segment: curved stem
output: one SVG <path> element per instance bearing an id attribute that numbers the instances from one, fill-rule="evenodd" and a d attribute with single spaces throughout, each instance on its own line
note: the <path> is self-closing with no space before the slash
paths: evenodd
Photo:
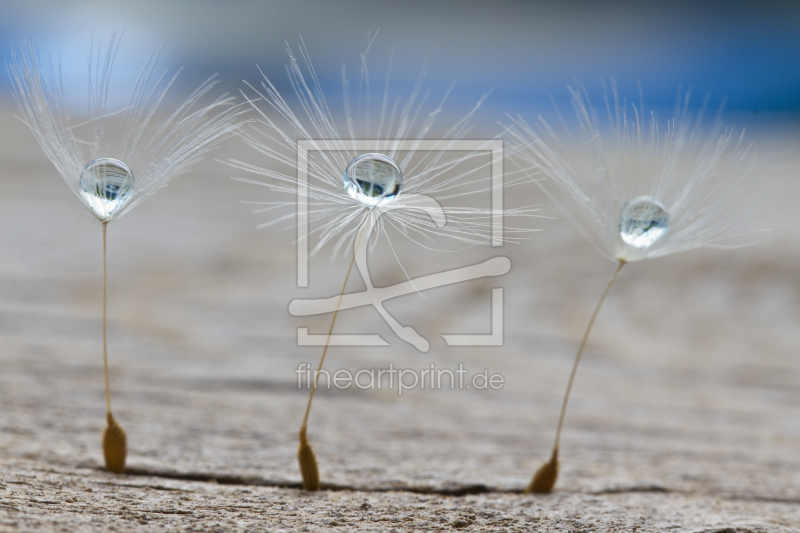
<path id="1" fill-rule="evenodd" d="M 607 285 L 590 319 L 584 334 L 580 345 L 572 368 L 562 406 L 561 410 L 554 444 L 553 453 L 556 454 L 559 448 L 560 436 L 567 406 L 571 390 L 579 363 L 593 325 L 601 307 L 612 286 L 616 280 L 622 268 L 626 263 L 624 260 L 619 260 L 619 264 L 609 280 Z"/>
<path id="2" fill-rule="evenodd" d="M 329 345 L 333 330 L 340 306 L 356 257 L 356 252 L 360 245 L 365 227 L 364 223 L 370 215 L 370 211 L 361 222 L 353 253 L 343 284 L 332 319 L 329 330 L 317 370 L 315 374 L 303 420 L 300 431 L 301 441 L 305 440 L 306 429 L 312 403 L 317 387 L 320 372 L 321 372 Z"/>
<path id="3" fill-rule="evenodd" d="M 107 266 L 107 243 L 106 245 L 107 222 L 101 222 L 103 241 L 103 324 L 102 328 L 103 334 L 103 356 L 105 380 L 105 387 L 107 407 L 107 412 L 110 416 L 111 412 L 110 393 L 107 354 Z"/>

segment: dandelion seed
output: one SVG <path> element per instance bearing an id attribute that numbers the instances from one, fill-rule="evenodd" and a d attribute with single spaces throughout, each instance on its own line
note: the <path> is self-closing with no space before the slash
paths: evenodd
<path id="1" fill-rule="evenodd" d="M 689 97 L 679 98 L 674 117 L 666 123 L 659 123 L 652 113 L 647 124 L 641 121 L 642 108 L 620 101 L 612 81 L 612 100 L 605 96 L 605 121 L 591 105 L 584 87 L 570 90 L 580 133 L 573 138 L 567 126 L 561 136 L 542 118 L 536 130 L 520 119 L 508 130 L 515 153 L 525 164 L 539 168 L 569 201 L 564 211 L 594 246 L 617 265 L 588 323 L 575 358 L 563 401 L 551 458 L 534 475 L 526 492 L 550 492 L 556 483 L 559 465 L 559 441 L 572 384 L 590 332 L 602 304 L 624 265 L 629 262 L 658 257 L 702 246 L 721 245 L 727 239 L 743 232 L 755 204 L 752 193 L 756 184 L 751 174 L 752 160 L 751 148 L 743 143 L 743 134 L 723 129 L 718 116 L 709 129 L 702 126 L 703 111 L 693 119 L 688 110 Z M 540 184 L 553 201 L 561 202 L 553 192 Z"/>
<path id="2" fill-rule="evenodd" d="M 104 432 L 103 445 L 106 469 L 115 472 L 124 472 L 127 449 L 125 432 L 112 415 L 107 360 L 106 323 L 107 278 L 106 273 L 106 232 L 108 223 L 123 215 L 144 198 L 165 185 L 170 178 L 186 170 L 188 166 L 236 131 L 242 110 L 233 106 L 234 99 L 223 95 L 204 105 L 200 102 L 207 98 L 216 84 L 213 77 L 202 84 L 170 114 L 162 117 L 165 97 L 178 75 L 156 74 L 157 52 L 150 56 L 133 88 L 127 106 L 112 113 L 106 108 L 112 68 L 120 40 L 113 35 L 107 47 L 93 46 L 89 61 L 89 115 L 83 123 L 74 121 L 67 106 L 59 66 L 52 66 L 47 76 L 40 59 L 32 46 L 23 45 L 19 55 L 13 53 L 9 69 L 14 88 L 14 95 L 25 122 L 48 157 L 69 187 L 101 223 L 103 242 L 103 355 L 108 425 Z"/>
<path id="3" fill-rule="evenodd" d="M 301 43 L 299 59 L 289 50 L 288 74 L 298 101 L 297 110 L 284 99 L 265 75 L 260 87 L 249 86 L 251 94 L 243 93 L 259 115 L 260 128 L 243 136 L 251 147 L 288 170 L 281 172 L 238 161 L 230 161 L 232 166 L 268 180 L 240 178 L 292 199 L 264 203 L 261 212 L 287 207 L 296 210 L 295 194 L 309 203 L 309 214 L 315 219 L 310 235 L 318 237 L 312 255 L 332 241 L 334 254 L 348 243 L 352 244 L 352 256 L 333 315 L 318 369 L 322 369 L 341 302 L 354 263 L 366 263 L 366 250 L 371 236 L 387 235 L 387 225 L 415 243 L 430 248 L 438 237 L 447 237 L 467 246 L 491 242 L 493 213 L 490 208 L 441 206 L 440 202 L 493 191 L 483 174 L 491 163 L 481 157 L 487 147 L 450 160 L 444 157 L 469 130 L 469 123 L 486 96 L 462 119 L 449 128 L 437 139 L 431 139 L 435 119 L 441 114 L 445 98 L 426 113 L 428 94 L 422 92 L 424 70 L 407 100 L 390 100 L 389 79 L 376 113 L 369 104 L 370 84 L 366 53 L 361 56 L 361 80 L 355 112 L 349 96 L 349 83 L 343 70 L 345 119 L 342 127 L 329 107 L 305 47 Z M 298 457 L 305 490 L 319 490 L 320 480 L 315 455 L 307 438 L 308 420 L 319 373 L 312 384 L 300 432 Z M 296 174 L 298 146 L 302 141 L 320 156 L 308 159 L 308 181 L 301 184 Z M 414 336 L 413 328 L 401 326 L 378 305 L 378 310 L 394 330 Z M 262 227 L 294 220 L 295 212 L 269 220 Z M 534 208 L 503 211 L 505 216 L 530 216 Z M 504 227 L 505 240 L 513 240 L 523 229 Z M 417 336 L 415 346 L 427 348 L 427 342 Z M 506 185 L 523 182 L 506 179 Z M 302 234 L 299 246 L 307 246 Z"/>

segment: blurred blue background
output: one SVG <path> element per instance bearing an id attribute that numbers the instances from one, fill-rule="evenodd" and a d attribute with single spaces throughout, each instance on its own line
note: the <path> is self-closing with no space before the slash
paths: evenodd
<path id="1" fill-rule="evenodd" d="M 294 46 L 303 38 L 333 108 L 340 102 L 341 68 L 346 63 L 350 78 L 358 80 L 358 56 L 366 49 L 370 33 L 380 32 L 371 52 L 371 67 L 378 70 L 391 60 L 393 90 L 409 91 L 426 59 L 430 68 L 426 83 L 438 96 L 455 81 L 456 87 L 447 107 L 463 111 L 488 90 L 493 90 L 480 119 L 492 123 L 508 112 L 530 117 L 551 111 L 550 95 L 563 105 L 568 101 L 566 85 L 578 80 L 599 96 L 601 78 L 616 77 L 621 94 L 638 99 L 640 83 L 645 104 L 654 108 L 673 108 L 679 89 L 691 89 L 695 107 L 709 94 L 714 108 L 726 99 L 726 117 L 736 120 L 763 122 L 778 118 L 795 123 L 800 115 L 800 2 L 601 2 L 433 1 L 375 2 L 356 0 L 332 1 L 220 1 L 204 0 L 142 1 L 0 1 L 0 40 L 6 57 L 25 40 L 32 40 L 43 56 L 61 57 L 68 94 L 85 97 L 86 63 L 91 40 L 107 42 L 114 30 L 125 31 L 114 72 L 115 87 L 130 88 L 149 52 L 164 45 L 159 66 L 186 67 L 180 82 L 191 86 L 217 71 L 226 90 L 238 92 L 243 80 L 258 82 L 257 63 L 285 94 L 292 92 L 285 81 L 286 42 Z M 9 97 L 9 77 L 4 68 L 0 80 L 3 98 Z"/>

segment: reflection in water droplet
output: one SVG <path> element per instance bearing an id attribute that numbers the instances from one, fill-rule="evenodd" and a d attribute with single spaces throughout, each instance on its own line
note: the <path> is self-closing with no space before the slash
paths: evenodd
<path id="1" fill-rule="evenodd" d="M 357 157 L 348 164 L 344 176 L 344 186 L 349 195 L 368 206 L 375 206 L 382 202 L 393 201 L 399 193 L 402 186 L 402 174 L 396 163 L 389 157 L 379 153 L 367 153 Z"/>
<path id="2" fill-rule="evenodd" d="M 628 244 L 635 248 L 643 250 L 648 248 L 663 237 L 669 229 L 669 215 L 665 207 L 655 199 L 647 196 L 640 196 L 627 201 L 620 210 L 619 219 L 619 230 L 621 238 Z"/>
<path id="3" fill-rule="evenodd" d="M 107 221 L 114 217 L 129 199 L 134 187 L 134 179 L 132 173 L 125 163 L 113 158 L 99 158 L 90 162 L 82 173 L 80 180 L 81 192 L 90 209 L 96 217 L 102 221 Z"/>

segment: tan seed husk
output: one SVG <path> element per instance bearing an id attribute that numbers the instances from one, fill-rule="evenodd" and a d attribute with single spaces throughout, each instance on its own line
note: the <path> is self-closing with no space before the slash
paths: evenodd
<path id="1" fill-rule="evenodd" d="M 550 493 L 553 489 L 557 480 L 559 469 L 558 448 L 554 449 L 550 460 L 541 466 L 534 475 L 532 480 L 525 490 L 526 493 Z"/>
<path id="2" fill-rule="evenodd" d="M 303 489 L 310 491 L 316 491 L 320 490 L 320 478 L 316 459 L 313 450 L 306 437 L 306 432 L 304 427 L 300 432 L 300 442 L 297 455 L 302 477 Z"/>
<path id="3" fill-rule="evenodd" d="M 103 447 L 106 469 L 108 471 L 116 473 L 124 473 L 127 448 L 126 435 L 123 429 L 116 421 L 110 411 L 107 415 L 108 426 L 105 429 L 103 435 Z"/>

